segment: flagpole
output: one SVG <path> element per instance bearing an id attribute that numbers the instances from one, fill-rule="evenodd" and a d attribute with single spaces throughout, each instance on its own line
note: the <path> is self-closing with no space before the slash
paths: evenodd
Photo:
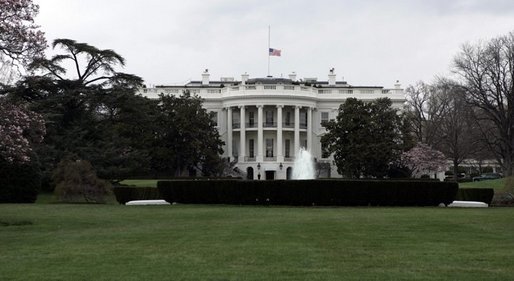
<path id="1" fill-rule="evenodd" d="M 268 27 L 268 76 L 270 76 L 270 51 L 269 53 L 270 47 L 270 24 Z"/>

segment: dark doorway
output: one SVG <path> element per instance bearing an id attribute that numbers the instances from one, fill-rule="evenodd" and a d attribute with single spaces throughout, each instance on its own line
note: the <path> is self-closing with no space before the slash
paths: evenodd
<path id="1" fill-rule="evenodd" d="M 265 179 L 268 180 L 274 180 L 275 178 L 275 171 L 265 171 Z"/>
<path id="2" fill-rule="evenodd" d="M 249 180 L 253 180 L 254 178 L 254 171 L 252 167 L 248 167 L 247 170 L 247 179 Z"/>
<path id="3" fill-rule="evenodd" d="M 292 178 L 292 167 L 288 167 L 286 170 L 286 179 L 289 180 Z"/>

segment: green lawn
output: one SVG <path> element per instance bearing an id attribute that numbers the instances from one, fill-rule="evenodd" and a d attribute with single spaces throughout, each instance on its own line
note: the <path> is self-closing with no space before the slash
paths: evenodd
<path id="1" fill-rule="evenodd" d="M 496 190 L 500 190 L 504 188 L 505 186 L 505 179 L 503 178 L 499 178 L 501 179 L 486 180 L 474 182 L 459 183 L 459 187 L 464 188 L 492 188 Z"/>
<path id="2" fill-rule="evenodd" d="M 0 204 L 0 280 L 7 280 L 512 280 L 514 273 L 514 208 L 462 209 L 438 208 L 301 208 L 279 207 L 201 206 L 184 205 L 150 206 L 42 204 Z"/>
<path id="3" fill-rule="evenodd" d="M 128 185 L 130 185 L 138 187 L 157 187 L 157 182 L 160 180 L 154 179 L 149 179 L 143 180 L 139 179 L 136 179 L 132 180 L 125 180 L 121 181 L 121 184 Z"/>

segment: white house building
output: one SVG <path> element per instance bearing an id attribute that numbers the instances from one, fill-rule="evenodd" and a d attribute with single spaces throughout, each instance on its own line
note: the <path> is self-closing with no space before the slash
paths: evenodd
<path id="1" fill-rule="evenodd" d="M 320 140 L 325 131 L 321 123 L 337 117 L 339 106 L 348 98 L 356 98 L 366 101 L 384 97 L 391 99 L 394 107 L 401 108 L 405 101 L 403 90 L 398 82 L 392 90 L 379 86 L 353 86 L 344 81 L 336 81 L 336 73 L 331 68 L 326 81 L 320 81 L 315 78 L 297 79 L 296 74 L 290 74 L 288 78 L 267 77 L 263 78 L 251 78 L 246 73 L 241 76 L 241 81 L 230 78 L 222 78 L 218 81 L 211 81 L 208 69 L 203 73 L 201 81 L 191 81 L 185 85 L 159 86 L 141 89 L 141 94 L 150 98 L 158 98 L 159 94 L 179 95 L 186 89 L 204 99 L 204 107 L 213 114 L 221 137 L 225 144 L 223 157 L 228 158 L 251 179 L 286 179 L 290 178 L 296 153 L 303 147 L 310 151 L 318 165 L 324 168 L 319 170 L 319 177 L 340 177 L 330 155 L 323 155 Z"/>

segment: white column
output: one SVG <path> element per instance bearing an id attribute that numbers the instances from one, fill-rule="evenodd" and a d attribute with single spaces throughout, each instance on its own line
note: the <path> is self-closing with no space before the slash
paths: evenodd
<path id="1" fill-rule="evenodd" d="M 257 156 L 256 158 L 257 162 L 263 162 L 263 105 L 257 105 L 258 111 L 258 121 L 257 119 L 258 124 L 257 125 L 258 129 L 257 142 Z"/>
<path id="2" fill-rule="evenodd" d="M 277 154 L 277 162 L 284 162 L 283 151 L 283 144 L 282 137 L 283 139 L 282 119 L 282 111 L 283 105 L 277 105 L 277 150 L 276 148 Z"/>
<path id="3" fill-rule="evenodd" d="M 233 153 L 232 149 L 233 141 L 232 119 L 232 108 L 228 106 L 227 111 L 227 153 L 230 160 L 231 161 L 232 161 Z"/>
<path id="4" fill-rule="evenodd" d="M 298 152 L 300 148 L 300 106 L 295 106 L 295 111 L 294 130 L 294 154 L 296 158 Z"/>
<path id="5" fill-rule="evenodd" d="M 239 162 L 244 162 L 246 154 L 246 137 L 245 110 L 245 106 L 240 106 L 240 145 Z"/>
<path id="6" fill-rule="evenodd" d="M 306 149 L 309 151 L 312 151 L 312 115 L 313 109 L 312 107 L 308 107 L 307 114 L 307 145 Z"/>

